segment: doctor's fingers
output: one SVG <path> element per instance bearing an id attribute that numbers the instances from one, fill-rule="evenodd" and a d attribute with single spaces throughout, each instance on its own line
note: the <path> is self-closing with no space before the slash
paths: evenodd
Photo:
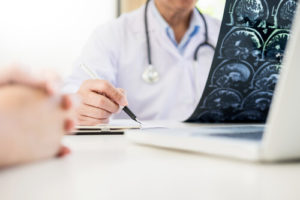
<path id="1" fill-rule="evenodd" d="M 109 118 L 107 119 L 97 119 L 89 117 L 83 115 L 79 115 L 81 116 L 78 116 L 78 121 L 79 125 L 84 126 L 92 126 L 100 124 L 105 124 L 109 123 Z"/>
<path id="2" fill-rule="evenodd" d="M 122 94 L 126 96 L 126 91 L 125 90 L 121 88 L 117 88 Z"/>
<path id="3" fill-rule="evenodd" d="M 98 94 L 94 92 L 88 92 L 87 94 L 86 92 L 84 96 L 83 94 L 82 103 L 98 108 L 105 110 L 108 112 L 112 113 L 116 113 L 118 111 L 119 107 L 119 105 L 118 105 L 109 99 L 107 97 L 100 94 Z"/>
<path id="4" fill-rule="evenodd" d="M 85 84 L 86 84 L 88 88 L 92 91 L 103 94 L 113 101 L 122 106 L 126 106 L 128 103 L 126 96 L 118 89 L 113 86 L 112 84 L 105 80 L 89 80 L 84 83 Z"/>
<path id="5" fill-rule="evenodd" d="M 97 119 L 104 119 L 108 118 L 113 114 L 107 111 L 100 108 L 97 108 L 89 105 L 83 104 L 81 104 L 77 110 L 77 115 L 83 115 L 89 117 L 91 117 Z"/>

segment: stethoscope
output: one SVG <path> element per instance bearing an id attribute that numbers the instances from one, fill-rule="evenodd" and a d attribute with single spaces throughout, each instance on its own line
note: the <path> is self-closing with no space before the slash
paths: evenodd
<path id="1" fill-rule="evenodd" d="M 144 17 L 145 23 L 145 28 L 147 47 L 148 66 L 145 70 L 142 75 L 143 80 L 147 83 L 153 84 L 158 82 L 160 78 L 160 76 L 158 72 L 152 64 L 151 47 L 149 31 L 148 20 L 148 8 L 150 1 L 151 0 L 147 0 L 145 8 L 145 13 Z M 205 30 L 204 36 L 205 38 L 204 42 L 200 43 L 195 50 L 193 58 L 194 62 L 194 66 L 196 66 L 198 58 L 198 55 L 199 49 L 205 46 L 207 46 L 214 50 L 215 50 L 215 47 L 211 44 L 208 41 L 208 29 L 207 22 L 204 16 L 200 11 L 200 10 L 196 8 L 203 21 Z"/>

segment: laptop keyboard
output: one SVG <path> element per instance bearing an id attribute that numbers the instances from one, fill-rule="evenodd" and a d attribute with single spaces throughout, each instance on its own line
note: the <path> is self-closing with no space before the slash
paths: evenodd
<path id="1" fill-rule="evenodd" d="M 258 141 L 262 139 L 264 130 L 264 126 L 221 126 L 217 127 L 202 127 L 197 129 L 197 132 L 193 132 L 191 135 L 195 137 L 200 136 L 219 137 L 234 139 L 250 140 L 254 141 Z"/>
<path id="2" fill-rule="evenodd" d="M 219 137 L 225 137 L 234 139 L 238 139 L 253 140 L 257 141 L 262 139 L 263 133 L 262 131 L 258 131 L 260 132 L 238 133 L 221 134 L 210 134 L 210 136 Z"/>

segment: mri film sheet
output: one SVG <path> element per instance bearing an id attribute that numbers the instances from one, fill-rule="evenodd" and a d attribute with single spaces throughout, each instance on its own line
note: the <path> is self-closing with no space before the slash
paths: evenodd
<path id="1" fill-rule="evenodd" d="M 290 35 L 290 30 L 297 5 L 297 0 L 227 0 L 226 4 L 219 38 L 210 72 L 203 95 L 195 111 L 187 121 L 192 122 L 217 123 L 264 123 L 266 120 L 281 67 L 286 45 Z"/>

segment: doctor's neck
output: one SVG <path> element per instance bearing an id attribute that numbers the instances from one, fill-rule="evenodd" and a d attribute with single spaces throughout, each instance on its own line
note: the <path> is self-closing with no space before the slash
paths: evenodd
<path id="1" fill-rule="evenodd" d="M 159 0 L 155 0 L 155 5 L 162 16 L 166 21 L 172 28 L 174 32 L 177 43 L 180 43 L 181 40 L 188 29 L 189 27 L 190 21 L 196 1 L 192 0 Z M 185 2 L 185 5 L 181 5 L 183 1 Z"/>

